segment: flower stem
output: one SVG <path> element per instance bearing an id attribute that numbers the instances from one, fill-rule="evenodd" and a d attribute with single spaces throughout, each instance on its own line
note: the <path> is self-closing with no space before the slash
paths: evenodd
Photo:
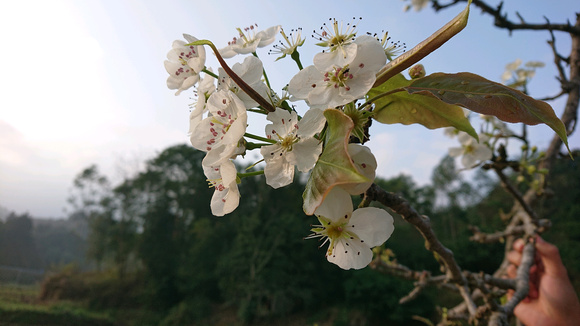
<path id="1" fill-rule="evenodd" d="M 237 173 L 237 177 L 241 179 L 245 177 L 255 176 L 259 175 L 263 175 L 264 173 L 264 171 L 262 170 L 258 171 L 257 171 L 245 173 Z"/>
<path id="2" fill-rule="evenodd" d="M 378 99 L 398 92 L 404 91 L 404 89 L 402 88 L 397 88 L 378 95 L 374 97 L 369 99 L 360 106 L 362 108 L 366 106 L 368 106 Z"/>
<path id="3" fill-rule="evenodd" d="M 295 61 L 301 71 L 303 68 L 303 67 L 300 60 L 299 53 L 296 49 L 291 55 L 291 58 Z"/>
<path id="4" fill-rule="evenodd" d="M 205 66 L 202 70 L 202 72 L 203 72 L 217 79 L 219 78 L 218 75 L 217 75 L 214 73 L 206 69 L 206 68 Z"/>
<path id="5" fill-rule="evenodd" d="M 260 143 L 246 142 L 245 146 L 247 150 L 252 150 L 258 148 L 260 148 L 264 146 L 273 145 L 270 143 Z"/>
<path id="6" fill-rule="evenodd" d="M 265 69 L 263 69 L 263 74 L 266 84 L 267 85 L 270 90 L 271 88 L 270 83 L 266 73 Z M 259 58 L 256 52 L 252 52 L 253 55 L 257 58 Z"/>
<path id="7" fill-rule="evenodd" d="M 213 51 L 218 61 L 228 76 L 247 94 L 255 101 L 265 109 L 270 112 L 274 112 L 275 110 L 274 106 L 270 102 L 265 99 L 255 90 L 251 87 L 232 70 L 227 64 L 221 55 L 220 55 L 218 50 L 212 42 L 208 40 L 199 40 L 186 45 L 208 45 Z"/>
<path id="8" fill-rule="evenodd" d="M 262 137 L 247 133 L 245 133 L 244 136 L 252 139 L 266 142 L 270 144 L 273 144 L 278 143 L 274 140 L 270 139 L 263 137 Z"/>

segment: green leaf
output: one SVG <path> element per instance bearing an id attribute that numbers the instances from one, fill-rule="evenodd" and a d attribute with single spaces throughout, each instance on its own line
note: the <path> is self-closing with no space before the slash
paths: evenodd
<path id="1" fill-rule="evenodd" d="M 322 153 L 318 161 L 312 171 L 303 194 L 303 206 L 304 212 L 308 215 L 312 215 L 316 209 L 322 202 L 324 198 L 333 187 L 340 184 L 359 183 L 369 182 L 370 180 L 358 172 L 353 162 L 348 153 L 347 148 L 349 138 L 354 125 L 351 119 L 341 111 L 334 109 L 328 109 L 323 112 L 328 122 L 326 143 Z"/>
<path id="2" fill-rule="evenodd" d="M 429 37 L 408 51 L 388 63 L 381 69 L 377 75 L 377 79 L 374 85 L 376 87 L 418 62 L 423 58 L 434 51 L 462 30 L 467 24 L 469 13 L 469 7 L 471 3 L 471 0 L 469 0 L 465 9 L 452 20 L 442 27 Z"/>
<path id="3" fill-rule="evenodd" d="M 400 123 L 406 125 L 417 123 L 431 129 L 451 126 L 467 133 L 477 139 L 477 134 L 464 114 L 463 109 L 455 105 L 451 105 L 434 98 L 426 96 L 409 94 L 405 92 L 398 92 L 379 98 L 372 102 L 375 104 L 374 115 L 375 120 L 382 123 L 389 124 Z M 411 81 L 406 79 L 403 75 L 398 74 L 383 84 L 369 91 L 368 96 L 373 97 L 395 89 L 408 87 Z"/>
<path id="4" fill-rule="evenodd" d="M 495 116 L 501 120 L 513 123 L 521 122 L 530 125 L 544 123 L 554 130 L 569 150 L 567 140 L 566 128 L 549 104 L 535 99 L 519 91 L 498 83 L 490 81 L 480 76 L 470 73 L 460 73 L 454 74 L 436 73 L 425 77 L 413 80 L 410 85 L 404 88 L 411 94 L 425 94 L 439 99 L 447 103 L 459 105 L 478 113 Z"/>

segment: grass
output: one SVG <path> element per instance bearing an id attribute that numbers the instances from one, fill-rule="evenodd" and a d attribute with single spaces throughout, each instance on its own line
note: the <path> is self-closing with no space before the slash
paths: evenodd
<path id="1" fill-rule="evenodd" d="M 99 326 L 112 326 L 116 325 L 108 315 L 86 310 L 81 303 L 61 301 L 55 302 L 39 302 L 37 298 L 40 290 L 39 286 L 24 286 L 0 284 L 0 325 L 41 325 L 45 326 L 56 325 L 76 325 Z"/>

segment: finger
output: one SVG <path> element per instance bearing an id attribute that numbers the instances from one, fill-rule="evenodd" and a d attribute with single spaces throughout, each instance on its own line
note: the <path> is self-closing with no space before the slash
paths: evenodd
<path id="1" fill-rule="evenodd" d="M 507 257 L 508 261 L 513 264 L 517 266 L 521 263 L 522 255 L 520 252 L 513 250 L 508 252 Z"/>
<path id="2" fill-rule="evenodd" d="M 554 245 L 543 240 L 541 237 L 537 236 L 536 239 L 536 250 L 540 257 L 542 262 L 543 268 L 546 274 L 554 276 L 559 276 L 566 275 L 567 273 L 560 256 L 558 248 Z"/>
<path id="3" fill-rule="evenodd" d="M 527 297 L 528 298 L 532 300 L 537 299 L 539 295 L 539 293 L 537 288 L 534 283 L 530 283 L 529 287 L 530 286 Z"/>
<path id="4" fill-rule="evenodd" d="M 523 239 L 519 238 L 515 240 L 512 246 L 514 250 L 515 250 L 521 253 L 522 252 L 525 245 L 525 241 Z"/>

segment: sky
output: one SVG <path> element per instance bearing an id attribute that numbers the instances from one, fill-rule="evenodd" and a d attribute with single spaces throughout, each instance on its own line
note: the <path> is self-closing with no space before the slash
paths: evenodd
<path id="1" fill-rule="evenodd" d="M 0 57 L 0 207 L 42 218 L 64 217 L 74 176 L 93 163 L 115 183 L 136 173 L 146 160 L 172 145 L 187 143 L 189 105 L 192 101 L 192 91 L 176 96 L 166 86 L 167 75 L 163 63 L 173 41 L 185 33 L 213 41 L 218 47 L 225 46 L 236 34 L 236 28 L 257 24 L 260 29 L 279 24 L 286 30 L 301 27 L 307 43 L 300 51 L 303 65 L 311 64 L 313 55 L 321 50 L 309 35 L 330 18 L 350 22 L 356 16 L 359 33 L 388 31 L 393 40 L 404 42 L 409 50 L 460 12 L 461 5 L 435 14 L 429 7 L 421 11 L 403 12 L 405 2 L 398 0 L 367 1 L 355 0 L 317 1 L 296 0 L 292 1 L 139 0 L 27 1 L 0 2 L 0 38 L 5 42 Z M 494 28 L 492 19 L 473 8 L 467 28 L 423 61 L 428 73 L 469 71 L 498 82 L 506 64 L 520 58 L 524 61 L 544 61 L 547 67 L 539 69 L 529 88 L 531 96 L 540 97 L 556 95 L 560 91 L 550 49 L 546 44 L 548 32 L 516 32 L 510 37 L 506 31 Z M 378 160 L 377 175 L 389 178 L 403 173 L 411 175 L 418 184 L 428 183 L 433 168 L 457 142 L 444 136 L 441 130 L 429 130 L 419 125 L 380 125 L 376 122 L 371 130 L 373 137 L 369 145 Z M 528 22 L 544 22 L 544 15 L 554 22 L 574 21 L 574 12 L 580 9 L 575 0 L 546 1 L 532 0 L 512 0 L 503 5 L 510 18 L 514 18 L 516 9 Z M 297 72 L 294 62 L 287 60 L 274 61 L 276 57 L 267 55 L 270 46 L 258 51 L 274 89 L 280 91 Z M 540 148 L 546 147 L 553 133 L 546 125 L 530 127 L 531 141 Z M 556 34 L 559 51 L 566 56 L 570 50 L 570 41 L 562 34 Z M 250 131 L 260 134 L 264 123 L 250 121 Z M 562 112 L 564 101 L 558 100 L 550 103 L 558 115 Z M 580 147 L 580 137 L 576 134 L 569 139 L 571 149 Z M 217 71 L 217 63 L 210 53 L 206 65 Z M 243 60 L 241 55 L 228 60 L 230 65 Z M 257 154 L 249 154 L 246 160 L 258 160 Z M 305 106 L 296 102 L 300 111 Z"/>

